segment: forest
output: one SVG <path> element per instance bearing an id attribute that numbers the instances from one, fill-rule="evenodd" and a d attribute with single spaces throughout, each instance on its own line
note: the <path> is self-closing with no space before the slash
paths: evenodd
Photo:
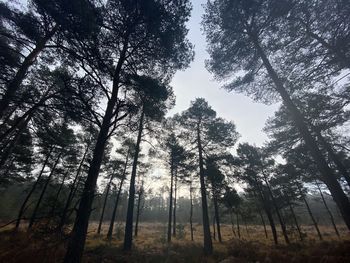
<path id="1" fill-rule="evenodd" d="M 228 94 L 242 94 L 258 104 L 277 105 L 277 110 L 267 118 L 263 131 L 268 139 L 261 145 L 246 140 L 235 120 L 224 117 L 199 90 L 186 109 L 174 112 L 179 95 L 173 81 L 175 75 L 191 68 L 196 57 L 196 42 L 189 38 L 189 27 L 196 0 L 0 0 L 0 262 L 62 262 L 67 263 L 94 262 L 264 262 L 268 263 L 291 262 L 350 262 L 350 91 L 350 0 L 204 0 L 201 22 L 196 25 L 205 39 L 207 57 L 203 66 L 213 80 Z M 235 112 L 235 105 L 233 101 L 228 111 Z"/>

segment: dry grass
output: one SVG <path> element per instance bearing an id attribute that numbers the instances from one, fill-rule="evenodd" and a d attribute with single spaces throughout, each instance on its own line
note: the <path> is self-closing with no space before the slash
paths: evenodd
<path id="1" fill-rule="evenodd" d="M 188 227 L 186 225 L 184 238 L 178 239 L 174 238 L 169 246 L 166 241 L 166 225 L 159 223 L 144 223 L 140 225 L 138 237 L 134 238 L 134 250 L 130 253 L 122 252 L 123 234 L 123 225 L 116 226 L 117 233 L 110 242 L 105 239 L 108 226 L 104 224 L 101 235 L 96 235 L 97 223 L 91 223 L 89 229 L 88 238 L 86 244 L 83 262 L 93 263 L 98 262 L 164 262 L 168 263 L 187 262 L 220 262 L 226 258 L 226 262 L 281 262 L 285 263 L 292 262 L 345 262 L 350 262 L 350 237 L 344 234 L 339 241 L 331 227 L 320 227 L 326 241 L 319 242 L 312 227 L 304 226 L 303 231 L 307 234 L 307 238 L 303 243 L 297 242 L 298 236 L 291 232 L 292 244 L 288 246 L 283 244 L 282 235 L 278 236 L 281 244 L 277 246 L 273 245 L 270 232 L 266 240 L 263 228 L 259 226 L 248 226 L 248 232 L 245 226 L 241 226 L 241 239 L 234 238 L 231 226 L 223 225 L 222 230 L 223 243 L 213 240 L 214 254 L 208 257 L 204 255 L 202 247 L 203 234 L 201 225 L 195 224 L 195 240 L 191 241 Z M 49 263 L 62 262 L 65 251 L 64 237 L 52 234 L 47 235 L 37 231 L 30 233 L 21 232 L 13 233 L 9 228 L 0 232 L 0 262 L 10 262 L 27 263 L 36 262 Z M 345 227 L 340 227 L 341 233 L 346 233 Z"/>

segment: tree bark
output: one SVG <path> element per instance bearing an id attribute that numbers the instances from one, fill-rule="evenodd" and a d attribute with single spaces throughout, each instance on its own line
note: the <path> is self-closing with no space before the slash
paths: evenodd
<path id="1" fill-rule="evenodd" d="M 268 73 L 275 85 L 275 89 L 280 95 L 285 105 L 291 114 L 292 118 L 311 154 L 321 174 L 321 180 L 326 184 L 330 191 L 334 200 L 338 206 L 340 210 L 348 229 L 350 229 L 350 203 L 348 198 L 341 187 L 334 174 L 334 173 L 328 164 L 311 133 L 302 114 L 292 100 L 285 88 L 283 83 L 272 66 L 260 44 L 257 36 L 250 34 L 251 39 Z"/>
<path id="2" fill-rule="evenodd" d="M 124 246 L 124 250 L 126 251 L 130 251 L 132 247 L 133 222 L 134 200 L 135 202 L 135 181 L 137 170 L 137 164 L 139 155 L 143 129 L 144 121 L 144 111 L 142 108 L 139 124 L 137 141 L 136 144 L 134 157 L 132 170 L 131 175 L 129 193 L 129 197 L 127 211 L 126 223 L 125 227 Z"/>
<path id="3" fill-rule="evenodd" d="M 93 154 L 84 188 L 78 210 L 76 219 L 73 228 L 64 260 L 64 263 L 80 263 L 83 254 L 91 209 L 91 208 L 95 193 L 96 184 L 99 173 L 102 160 L 104 154 L 105 146 L 109 136 L 109 132 L 111 121 L 115 113 L 114 109 L 118 99 L 120 73 L 125 59 L 127 48 L 127 43 L 124 43 L 114 74 L 112 93 L 108 101 L 107 106 L 100 130 L 97 139 Z"/>
<path id="4" fill-rule="evenodd" d="M 57 158 L 54 164 L 46 181 L 36 205 L 33 212 L 29 222 L 28 229 L 29 230 L 31 229 L 35 221 L 38 210 L 49 183 L 51 179 L 60 160 L 62 153 L 60 153 Z"/>
<path id="5" fill-rule="evenodd" d="M 210 231 L 208 212 L 208 209 L 206 193 L 206 189 L 204 177 L 204 168 L 202 152 L 203 151 L 201 143 L 201 139 L 200 130 L 199 124 L 198 123 L 197 130 L 197 143 L 199 158 L 200 188 L 201 192 L 202 204 L 203 229 L 204 237 L 204 251 L 207 255 L 211 255 L 213 253 L 213 249 Z"/>

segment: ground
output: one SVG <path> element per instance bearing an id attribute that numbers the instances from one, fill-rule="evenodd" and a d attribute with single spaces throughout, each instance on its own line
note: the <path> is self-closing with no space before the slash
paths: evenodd
<path id="1" fill-rule="evenodd" d="M 151 262 L 165 262 L 169 263 L 186 262 L 217 262 L 232 263 L 256 262 L 277 263 L 302 262 L 343 263 L 350 262 L 350 238 L 346 232 L 345 227 L 339 227 L 343 234 L 341 240 L 337 238 L 330 227 L 320 227 L 324 237 L 324 241 L 318 241 L 316 236 L 311 226 L 303 226 L 303 232 L 307 234 L 305 242 L 298 242 L 298 236 L 294 233 L 290 233 L 292 244 L 287 246 L 280 237 L 281 244 L 274 246 L 270 237 L 266 239 L 262 226 L 241 226 L 241 240 L 234 236 L 230 225 L 222 225 L 223 244 L 213 239 L 214 255 L 206 256 L 202 248 L 202 240 L 201 225 L 195 224 L 195 240 L 191 242 L 188 226 L 178 233 L 178 237 L 174 239 L 169 246 L 166 241 L 166 224 L 156 223 L 144 223 L 140 225 L 139 234 L 134 240 L 134 247 L 132 252 L 126 253 L 122 251 L 123 229 L 121 225 L 117 225 L 116 232 L 112 241 L 108 242 L 105 237 L 108 226 L 104 225 L 101 235 L 96 234 L 97 224 L 93 222 L 90 226 L 83 261 L 87 263 L 104 262 L 140 262 L 144 263 Z M 40 227 L 30 233 L 22 230 L 14 234 L 10 226 L 0 232 L 0 262 L 9 263 L 13 262 L 24 263 L 46 263 L 61 262 L 65 252 L 64 236 L 56 234 L 48 234 L 48 229 Z"/>

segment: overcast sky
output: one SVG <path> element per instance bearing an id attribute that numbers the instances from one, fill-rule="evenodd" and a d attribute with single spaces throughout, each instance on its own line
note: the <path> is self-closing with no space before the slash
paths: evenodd
<path id="1" fill-rule="evenodd" d="M 273 115 L 274 111 L 277 109 L 277 105 L 268 106 L 263 104 L 254 102 L 249 98 L 241 94 L 229 93 L 221 88 L 219 83 L 215 81 L 213 76 L 206 70 L 204 62 L 209 56 L 206 50 L 206 46 L 205 37 L 202 32 L 200 23 L 204 9 L 202 6 L 207 0 L 192 0 L 193 6 L 192 16 L 188 24 L 189 32 L 188 36 L 190 40 L 195 46 L 195 59 L 187 70 L 176 73 L 172 83 L 176 97 L 176 104 L 175 108 L 171 110 L 170 114 L 186 110 L 189 106 L 191 101 L 198 97 L 202 97 L 206 99 L 219 116 L 232 121 L 236 124 L 238 132 L 241 134 L 240 142 L 247 142 L 261 146 L 267 138 L 266 134 L 262 130 L 268 117 Z"/>

